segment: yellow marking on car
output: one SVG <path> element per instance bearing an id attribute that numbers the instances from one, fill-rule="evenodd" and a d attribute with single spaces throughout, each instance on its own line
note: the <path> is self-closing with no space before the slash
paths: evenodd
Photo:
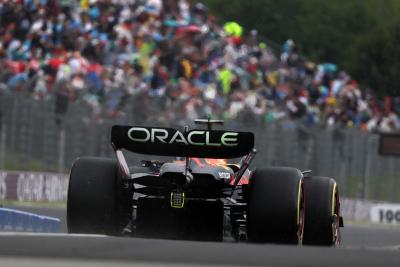
<path id="1" fill-rule="evenodd" d="M 182 208 L 184 207 L 185 193 L 183 192 L 171 192 L 170 200 L 170 204 L 172 208 Z"/>
<path id="2" fill-rule="evenodd" d="M 336 187 L 337 187 L 336 182 L 334 184 L 332 198 L 332 215 L 334 215 L 335 209 L 335 201 Z"/>
<path id="3" fill-rule="evenodd" d="M 332 219 L 336 214 L 335 215 L 335 210 L 336 200 L 335 202 L 336 189 L 337 185 L 335 181 L 333 188 L 332 199 L 331 207 Z M 336 223 L 338 222 L 332 222 L 332 242 L 335 242 L 337 237 L 336 234 Z M 337 219 L 336 217 L 335 219 Z"/>
<path id="4" fill-rule="evenodd" d="M 299 184 L 298 195 L 298 199 L 297 216 L 297 225 L 300 226 L 300 217 L 301 201 L 301 194 L 302 184 L 302 180 L 300 180 Z M 300 234 L 301 236 L 301 234 L 299 230 L 301 229 L 298 229 L 298 240 L 300 244 L 301 240 L 302 242 Z"/>

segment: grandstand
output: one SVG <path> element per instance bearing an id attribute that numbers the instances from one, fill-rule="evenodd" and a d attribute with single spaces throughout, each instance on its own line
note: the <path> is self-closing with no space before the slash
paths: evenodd
<path id="1" fill-rule="evenodd" d="M 309 62 L 298 55 L 295 42 L 288 40 L 282 47 L 281 51 L 272 50 L 255 31 L 245 32 L 237 22 L 220 23 L 205 5 L 185 0 L 124 0 L 114 1 L 86 0 L 78 1 L 52 0 L 42 1 L 23 0 L 19 1 L 1 1 L 0 9 L 0 93 L 15 94 L 41 101 L 55 100 L 54 112 L 62 116 L 68 112 L 71 103 L 84 106 L 95 121 L 104 118 L 125 119 L 127 110 L 133 111 L 143 121 L 174 122 L 182 125 L 198 117 L 209 115 L 227 120 L 253 124 L 264 124 L 278 121 L 288 125 L 299 122 L 309 126 L 356 128 L 366 131 L 390 132 L 400 129 L 399 116 L 394 111 L 392 99 L 379 100 L 334 64 Z"/>

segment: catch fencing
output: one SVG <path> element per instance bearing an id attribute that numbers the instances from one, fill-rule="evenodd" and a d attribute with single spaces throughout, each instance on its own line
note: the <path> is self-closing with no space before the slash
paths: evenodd
<path id="1" fill-rule="evenodd" d="M 112 119 L 107 116 L 100 116 L 94 112 L 92 107 L 82 102 L 76 102 L 63 109 L 56 106 L 57 101 L 53 95 L 44 100 L 36 100 L 24 93 L 12 93 L 3 91 L 0 95 L 0 170 L 7 169 L 67 173 L 74 159 L 79 156 L 100 156 L 109 157 L 113 155 L 110 143 L 110 129 L 112 124 L 121 124 L 170 125 L 166 122 L 151 120 L 144 120 L 140 115 L 141 106 L 130 105 L 124 116 Z M 333 177 L 338 181 L 342 195 L 357 198 L 400 202 L 400 158 L 385 157 L 378 155 L 378 134 L 364 133 L 356 129 L 343 129 L 339 128 L 325 129 L 316 127 L 310 128 L 292 121 L 277 123 L 248 123 L 229 122 L 226 128 L 238 130 L 254 131 L 256 138 L 256 146 L 258 153 L 253 166 L 272 166 L 279 165 L 296 167 L 305 170 L 313 170 L 313 174 Z M 145 157 L 129 153 L 128 161 L 132 164 L 137 164 Z M 132 103 L 142 103 L 133 100 Z"/>

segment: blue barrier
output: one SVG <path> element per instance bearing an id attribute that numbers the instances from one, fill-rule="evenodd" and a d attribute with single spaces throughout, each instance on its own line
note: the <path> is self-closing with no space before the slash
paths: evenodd
<path id="1" fill-rule="evenodd" d="M 39 215 L 27 212 L 17 210 L 5 208 L 0 208 L 0 231 L 26 232 L 36 232 L 53 233 L 57 233 L 61 231 L 61 223 L 60 219 L 52 217 L 44 216 Z"/>

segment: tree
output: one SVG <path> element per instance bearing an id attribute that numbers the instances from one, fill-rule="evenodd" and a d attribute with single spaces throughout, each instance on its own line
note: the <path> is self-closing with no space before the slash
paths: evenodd
<path id="1" fill-rule="evenodd" d="M 213 13 L 218 15 L 223 22 L 233 20 L 238 22 L 248 29 L 256 29 L 270 41 L 272 41 L 273 47 L 280 47 L 275 43 L 282 44 L 287 38 L 292 38 L 296 43 L 302 55 L 316 62 L 333 62 L 349 72 L 358 80 L 364 84 L 368 84 L 373 89 L 379 90 L 379 94 L 400 94 L 395 90 L 396 84 L 390 84 L 397 71 L 397 65 L 394 57 L 396 53 L 393 42 L 397 40 L 397 32 L 394 28 L 400 21 L 400 0 L 332 0 L 328 1 L 314 0 L 232 0 L 228 1 L 214 0 L 204 0 Z M 379 50 L 375 51 L 373 46 Z"/>
<path id="2" fill-rule="evenodd" d="M 381 31 L 375 31 L 366 36 L 363 40 L 358 43 L 353 54 L 352 60 L 349 64 L 349 69 L 353 75 L 363 82 L 365 86 L 368 86 L 375 90 L 378 95 L 389 95 L 396 96 L 400 95 L 400 52 L 397 45 L 400 43 L 400 26 L 394 26 L 389 29 Z"/>

